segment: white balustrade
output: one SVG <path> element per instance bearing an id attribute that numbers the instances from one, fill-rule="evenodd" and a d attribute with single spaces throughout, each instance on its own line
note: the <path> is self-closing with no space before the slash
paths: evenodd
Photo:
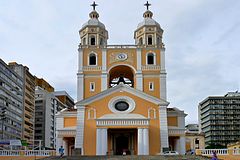
<path id="1" fill-rule="evenodd" d="M 102 70 L 102 66 L 83 66 L 83 71 L 101 71 Z"/>
<path id="2" fill-rule="evenodd" d="M 240 149 L 233 149 L 233 155 L 240 155 Z"/>
<path id="3" fill-rule="evenodd" d="M 98 125 L 96 126 L 122 126 L 120 125 L 126 126 L 130 126 L 128 125 L 134 126 L 149 125 L 149 120 L 97 120 L 96 124 Z"/>
<path id="4" fill-rule="evenodd" d="M 214 152 L 218 155 L 228 155 L 229 153 L 228 154 L 228 149 L 200 149 L 201 151 L 201 155 L 212 155 Z"/>
<path id="5" fill-rule="evenodd" d="M 160 70 L 161 68 L 161 66 L 159 65 L 144 65 L 146 66 L 142 66 L 142 70 L 144 71 L 145 70 Z"/>
<path id="6" fill-rule="evenodd" d="M 55 155 L 55 151 L 53 150 L 0 150 L 0 156 L 21 156 L 19 155 L 24 156 L 50 156 Z"/>
<path id="7" fill-rule="evenodd" d="M 184 135 L 185 133 L 185 129 L 179 129 L 175 128 L 177 129 L 168 129 L 168 134 L 171 135 L 177 135 L 175 134 L 180 135 Z"/>

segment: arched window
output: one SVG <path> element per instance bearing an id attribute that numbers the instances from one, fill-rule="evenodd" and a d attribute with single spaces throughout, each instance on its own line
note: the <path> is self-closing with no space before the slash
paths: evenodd
<path id="1" fill-rule="evenodd" d="M 153 44 L 153 40 L 152 35 L 148 35 L 147 41 L 148 39 L 148 45 L 152 45 Z"/>
<path id="2" fill-rule="evenodd" d="M 100 38 L 100 45 L 103 45 L 103 38 Z"/>
<path id="3" fill-rule="evenodd" d="M 155 57 L 154 53 L 148 53 L 147 56 L 147 65 L 154 65 L 155 63 Z"/>
<path id="4" fill-rule="evenodd" d="M 88 111 L 88 119 L 96 119 L 96 109 L 94 108 L 89 108 Z"/>
<path id="5" fill-rule="evenodd" d="M 90 41 L 90 45 L 96 45 L 96 41 L 95 36 L 91 36 Z"/>
<path id="6" fill-rule="evenodd" d="M 89 65 L 97 65 L 97 58 L 96 54 L 92 53 L 89 55 Z"/>
<path id="7" fill-rule="evenodd" d="M 86 38 L 83 38 L 83 45 L 86 45 Z"/>
<path id="8" fill-rule="evenodd" d="M 151 108 L 148 109 L 148 118 L 151 119 L 156 119 L 156 109 L 155 109 L 151 107 Z"/>
<path id="9" fill-rule="evenodd" d="M 139 42 L 138 45 L 142 45 L 143 43 L 143 39 L 141 38 L 143 37 L 139 38 Z"/>

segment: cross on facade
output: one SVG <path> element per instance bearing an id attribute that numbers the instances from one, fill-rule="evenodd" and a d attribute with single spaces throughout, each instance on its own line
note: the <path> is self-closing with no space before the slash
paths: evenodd
<path id="1" fill-rule="evenodd" d="M 89 5 L 93 7 L 93 10 L 95 10 L 96 6 L 98 6 L 95 2 L 94 0 L 93 4 Z"/>
<path id="2" fill-rule="evenodd" d="M 150 2 L 149 4 L 148 1 L 143 5 L 146 6 L 148 11 L 149 7 L 150 6 L 151 6 Z"/>

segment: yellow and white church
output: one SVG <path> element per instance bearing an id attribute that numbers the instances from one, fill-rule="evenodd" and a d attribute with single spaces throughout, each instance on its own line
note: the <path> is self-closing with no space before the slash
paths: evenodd
<path id="1" fill-rule="evenodd" d="M 134 33 L 135 45 L 107 45 L 108 33 L 104 24 L 99 21 L 99 15 L 95 9 L 96 6 L 95 1 L 92 5 L 94 10 L 89 14 L 90 18 L 82 27 L 79 32 L 81 41 L 78 50 L 77 92 L 77 102 L 74 109 L 67 109 L 58 113 L 56 117 L 57 121 L 56 128 L 56 149 L 63 145 L 65 155 L 77 154 L 82 155 L 120 155 L 124 154 L 135 155 L 155 155 L 167 150 L 173 150 L 177 151 L 181 154 L 185 154 L 185 113 L 177 108 L 172 108 L 168 107 L 166 83 L 165 54 L 165 48 L 162 39 L 163 31 L 158 23 L 152 18 L 153 14 L 149 9 L 149 2 L 145 4 L 147 9 L 143 15 L 143 21 L 139 23 Z"/>

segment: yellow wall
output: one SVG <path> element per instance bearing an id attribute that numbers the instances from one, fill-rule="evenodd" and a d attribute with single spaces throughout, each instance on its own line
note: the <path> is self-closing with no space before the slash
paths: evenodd
<path id="1" fill-rule="evenodd" d="M 175 117 L 167 117 L 168 125 L 169 126 L 178 126 L 178 117 L 174 116 Z"/>
<path id="2" fill-rule="evenodd" d="M 119 92 L 108 96 L 103 99 L 96 101 L 91 104 L 86 106 L 86 108 L 96 108 L 97 111 L 96 118 L 98 118 L 106 114 L 108 114 L 112 113 L 108 108 L 108 103 L 113 97 L 120 96 L 128 96 L 133 99 L 134 99 L 136 103 L 136 107 L 134 111 L 131 113 L 135 113 L 140 114 L 146 117 L 148 117 L 148 108 L 152 107 L 158 110 L 158 106 L 152 103 L 140 98 L 126 92 Z M 84 150 L 86 155 L 95 155 L 96 153 L 96 121 L 93 119 L 88 120 L 87 117 L 87 112 L 85 112 L 85 117 L 84 140 Z M 153 155 L 160 152 L 160 148 L 159 117 L 158 112 L 156 112 L 156 119 L 152 119 L 150 120 L 149 131 L 149 135 L 150 139 L 149 140 L 150 149 L 149 153 Z M 133 128 L 133 126 L 122 127 L 120 126 L 114 127 L 108 127 L 110 128 Z"/>
<path id="3" fill-rule="evenodd" d="M 64 127 L 73 127 L 77 125 L 77 117 L 64 117 Z"/>
<path id="4" fill-rule="evenodd" d="M 98 93 L 102 92 L 101 91 L 101 79 L 97 77 L 88 77 L 90 78 L 85 78 L 84 85 L 85 89 L 84 87 L 84 98 L 87 98 L 97 94 Z M 90 83 L 93 82 L 95 83 L 95 91 L 91 92 L 90 89 Z"/>
<path id="5" fill-rule="evenodd" d="M 159 93 L 160 87 L 160 79 L 156 77 L 151 77 L 153 78 L 143 78 L 143 91 L 148 94 L 158 98 L 160 98 L 160 91 Z M 149 90 L 149 82 L 153 82 L 154 84 L 154 90 L 152 91 Z"/>

